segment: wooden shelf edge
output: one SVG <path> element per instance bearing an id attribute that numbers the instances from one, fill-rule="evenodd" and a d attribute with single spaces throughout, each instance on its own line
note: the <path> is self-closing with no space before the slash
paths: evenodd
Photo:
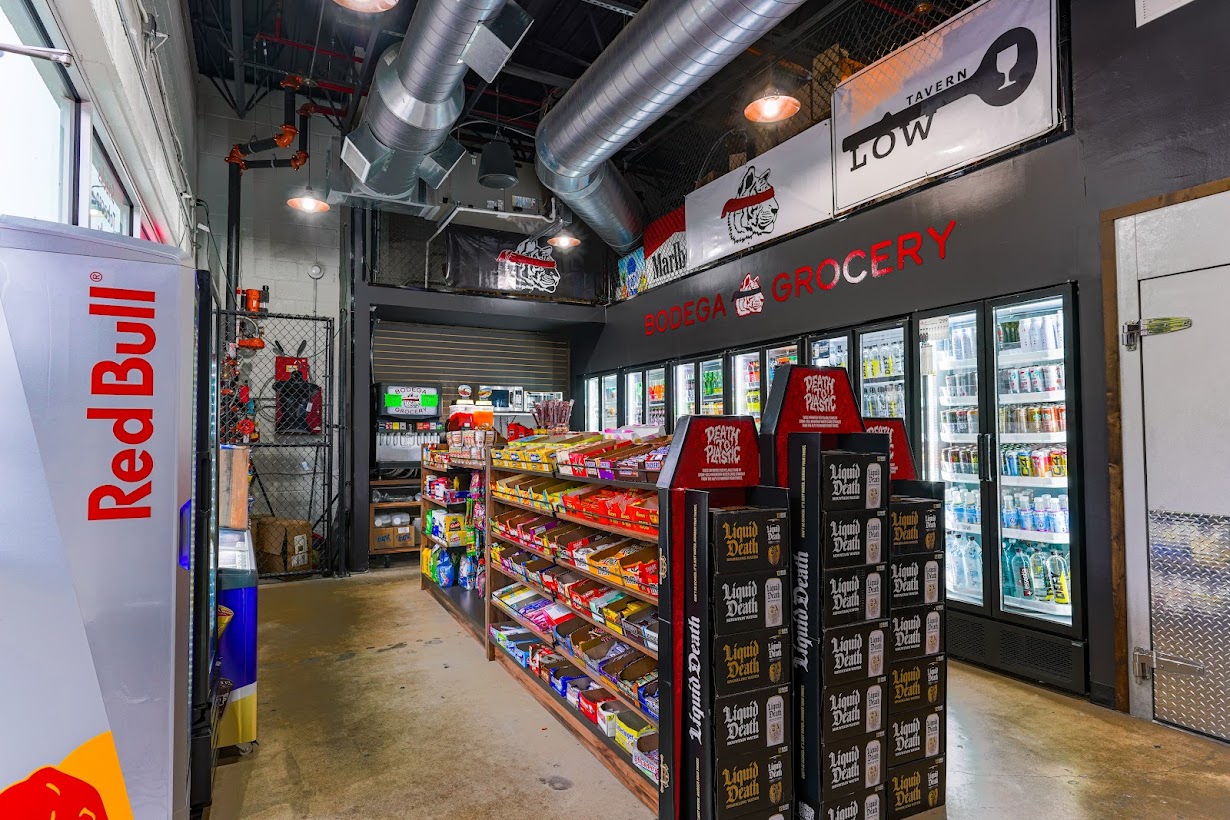
<path id="1" fill-rule="evenodd" d="M 658 809 L 658 788 L 630 760 L 611 748 L 597 736 L 598 727 L 589 725 L 583 716 L 555 694 L 547 691 L 546 686 L 518 664 L 503 648 L 497 645 L 495 649 L 495 658 L 509 673 L 523 687 L 589 750 L 604 766 L 650 810 L 656 813 Z"/>

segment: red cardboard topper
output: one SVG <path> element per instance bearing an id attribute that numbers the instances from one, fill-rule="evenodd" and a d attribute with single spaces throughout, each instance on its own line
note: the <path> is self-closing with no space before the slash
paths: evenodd
<path id="1" fill-rule="evenodd" d="M 681 420 L 658 482 L 659 488 L 686 488 L 702 490 L 753 486 L 760 482 L 760 459 L 754 422 L 750 416 L 687 416 Z"/>
<path id="2" fill-rule="evenodd" d="M 777 369 L 762 421 L 761 436 L 762 482 L 787 487 L 787 444 L 789 433 L 812 433 L 835 434 L 864 432 L 863 420 L 851 387 L 848 373 L 844 368 L 797 365 L 786 365 Z"/>
<path id="3" fill-rule="evenodd" d="M 917 480 L 916 466 L 909 443 L 904 418 L 864 418 L 865 433 L 887 434 L 890 439 L 890 476 L 892 480 Z"/>

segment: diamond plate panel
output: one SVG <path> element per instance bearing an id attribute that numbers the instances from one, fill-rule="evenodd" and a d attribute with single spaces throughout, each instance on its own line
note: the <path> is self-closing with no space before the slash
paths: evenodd
<path id="1" fill-rule="evenodd" d="M 1230 741 L 1230 517 L 1151 510 L 1149 516 L 1152 628 L 1153 650 L 1162 655 L 1203 666 L 1206 672 L 1196 675 L 1154 670 L 1154 707 L 1156 719 Z"/>

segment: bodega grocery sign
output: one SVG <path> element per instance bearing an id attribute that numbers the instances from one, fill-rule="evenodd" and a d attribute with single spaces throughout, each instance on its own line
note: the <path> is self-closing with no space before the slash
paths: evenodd
<path id="1" fill-rule="evenodd" d="M 839 84 L 832 95 L 835 211 L 840 212 L 986 158 L 1052 130 L 1057 124 L 1057 67 L 1054 0 L 986 0 Z"/>
<path id="2" fill-rule="evenodd" d="M 694 269 L 833 217 L 830 123 L 825 120 L 759 156 L 754 160 L 686 196 L 687 267 Z"/>
<path id="3" fill-rule="evenodd" d="M 801 298 L 822 298 L 840 285 L 844 288 L 856 286 L 890 275 L 908 274 L 930 262 L 934 263 L 946 259 L 950 242 L 957 228 L 955 219 L 945 223 L 910 231 L 812 263 L 804 262 L 793 269 L 775 273 L 743 272 L 729 289 L 645 314 L 644 333 L 648 336 L 680 330 L 712 321 L 743 318 L 771 312 L 773 304 Z"/>

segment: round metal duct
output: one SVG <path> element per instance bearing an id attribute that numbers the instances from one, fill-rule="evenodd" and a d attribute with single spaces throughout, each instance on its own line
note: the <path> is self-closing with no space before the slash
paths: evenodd
<path id="1" fill-rule="evenodd" d="M 502 137 L 498 136 L 482 148 L 480 157 L 478 179 L 481 186 L 498 189 L 512 188 L 518 181 L 517 168 L 511 145 Z"/>

